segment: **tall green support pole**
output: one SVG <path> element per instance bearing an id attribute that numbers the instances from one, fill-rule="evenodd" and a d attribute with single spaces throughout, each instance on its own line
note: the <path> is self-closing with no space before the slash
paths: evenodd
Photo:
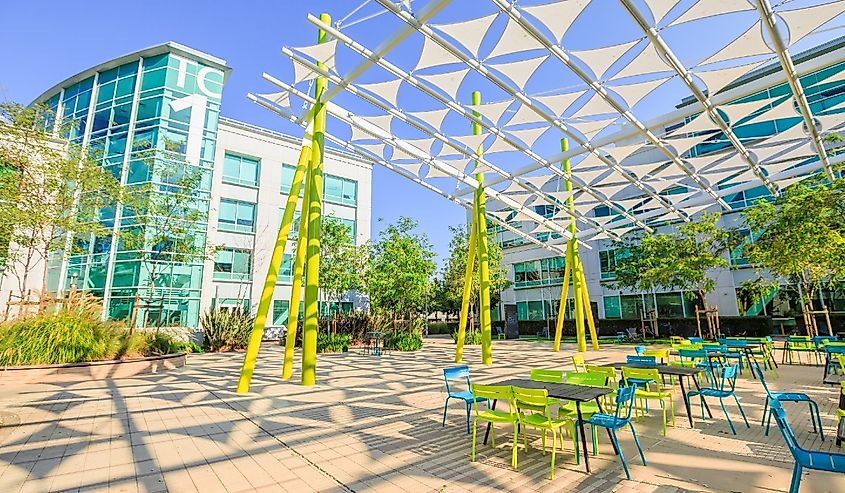
<path id="1" fill-rule="evenodd" d="M 284 252 L 299 194 L 306 171 L 306 165 L 309 161 L 311 153 L 310 142 L 303 144 L 299 157 L 279 230 L 272 254 L 256 315 L 254 325 L 249 340 L 237 388 L 237 393 L 245 393 L 249 391 L 251 380 L 260 346 L 261 341 L 279 270 L 283 260 Z"/>
<path id="2" fill-rule="evenodd" d="M 476 225 L 477 215 L 474 208 L 471 222 L 470 233 L 470 237 L 468 243 L 468 250 L 467 261 L 465 271 L 465 280 L 463 289 L 458 331 L 456 343 L 456 351 L 455 362 L 459 364 L 462 360 L 468 318 L 468 314 L 475 260 L 476 241 L 477 229 Z"/>
<path id="3" fill-rule="evenodd" d="M 580 261 L 577 241 L 575 237 L 577 232 L 574 217 L 574 198 L 570 195 L 566 202 L 568 210 L 573 218 L 570 224 L 569 229 L 572 236 L 568 246 L 568 262 L 571 258 L 572 267 L 571 270 L 573 291 L 574 316 L 575 318 L 578 349 L 581 353 L 586 350 L 586 342 L 584 318 L 584 310 L 582 288 L 583 275 L 579 275 Z M 562 161 L 563 169 L 567 176 L 571 175 L 570 160 L 566 159 Z M 568 151 L 568 140 L 564 137 L 561 141 L 561 148 L 562 152 Z M 565 179 L 565 191 L 572 191 L 572 185 L 570 179 Z M 560 302 L 565 303 L 565 298 Z"/>
<path id="4" fill-rule="evenodd" d="M 559 303 L 558 316 L 556 322 L 556 326 L 553 349 L 557 353 L 560 349 L 560 345 L 562 337 L 562 332 L 566 310 L 567 301 L 572 268 L 572 252 L 571 245 L 567 244 L 565 260 L 565 268 L 562 283 L 562 290 Z"/>
<path id="5" fill-rule="evenodd" d="M 323 173 L 324 136 L 326 120 L 326 110 L 322 101 L 322 97 L 327 88 L 327 80 L 323 77 L 318 77 L 315 84 L 314 129 L 312 145 L 310 197 L 307 208 L 303 207 L 303 221 L 307 214 L 308 219 L 307 244 L 305 270 L 305 316 L 303 330 L 302 363 L 302 384 L 310 386 L 316 384 L 316 357 L 318 322 L 319 267 Z M 321 22 L 331 25 L 331 18 L 326 12 L 320 15 Z M 327 41 L 327 34 L 320 29 L 317 42 L 322 43 Z M 324 64 L 318 64 L 319 68 L 324 68 Z"/>
<path id="6" fill-rule="evenodd" d="M 475 173 L 478 184 L 475 196 L 476 221 L 476 235 L 478 243 L 479 277 L 480 319 L 482 343 L 482 363 L 486 365 L 492 365 L 492 326 L 490 310 L 490 287 L 488 241 L 486 222 L 486 200 L 484 190 L 484 173 Z M 476 106 L 481 104 L 481 93 L 473 90 L 472 97 L 472 104 Z M 473 122 L 473 135 L 480 135 L 482 131 L 481 124 Z M 479 146 L 477 153 L 482 156 L 483 147 Z M 479 113 L 474 111 L 474 116 L 479 117 Z M 476 169 L 479 163 L 476 162 Z"/>
<path id="7" fill-rule="evenodd" d="M 299 307 L 302 296 L 302 290 L 307 243 L 308 227 L 308 220 L 301 214 L 293 272 L 293 276 L 289 309 L 282 376 L 283 380 L 289 380 L 293 372 L 293 363 L 296 338 L 300 313 Z M 306 176 L 303 204 L 309 204 L 310 195 L 311 173 Z"/>

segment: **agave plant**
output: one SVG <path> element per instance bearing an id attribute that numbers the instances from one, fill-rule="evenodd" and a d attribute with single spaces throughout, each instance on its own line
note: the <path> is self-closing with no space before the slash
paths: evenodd
<path id="1" fill-rule="evenodd" d="M 255 321 L 255 317 L 242 307 L 224 308 L 210 309 L 200 317 L 200 323 L 204 332 L 203 350 L 211 352 L 239 350 L 247 346 L 249 337 Z"/>

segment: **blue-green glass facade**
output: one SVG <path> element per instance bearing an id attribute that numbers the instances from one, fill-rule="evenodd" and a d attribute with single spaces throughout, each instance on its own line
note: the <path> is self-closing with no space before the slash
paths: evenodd
<path id="1" fill-rule="evenodd" d="M 198 210 L 208 213 L 222 89 L 228 69 L 220 62 L 178 49 L 168 44 L 105 64 L 86 73 L 84 79 L 52 90 L 38 99 L 49 105 L 62 120 L 77 122 L 66 137 L 88 147 L 122 184 L 130 186 L 152 185 L 158 194 L 172 192 L 174 187 L 161 175 L 164 168 L 182 167 L 198 171 L 202 177 L 199 187 L 193 192 Z M 129 250 L 121 242 L 113 241 L 121 231 L 134 226 L 132 212 L 117 206 L 102 210 L 101 221 L 113 234 L 98 238 L 76 238 L 78 249 L 63 262 L 60 252 L 53 256 L 48 267 L 48 288 L 54 291 L 76 286 L 102 298 L 109 318 L 129 318 L 137 293 L 142 297 L 141 304 L 157 306 L 138 310 L 139 324 L 196 326 L 199 313 L 203 268 L 202 258 L 193 263 L 158 262 L 155 266 L 148 258 L 153 245 L 143 245 L 143 249 Z M 207 220 L 192 225 L 197 243 L 205 243 Z M 153 271 L 156 286 L 150 286 Z"/>

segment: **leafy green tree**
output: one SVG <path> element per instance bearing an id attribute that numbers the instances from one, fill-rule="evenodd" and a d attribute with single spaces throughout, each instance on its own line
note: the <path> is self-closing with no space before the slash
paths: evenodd
<path id="1" fill-rule="evenodd" d="M 780 280 L 785 280 L 799 287 L 802 292 L 802 301 L 813 309 L 813 298 L 820 287 L 835 285 L 845 280 L 845 179 L 840 178 L 831 183 L 823 178 L 811 178 L 786 188 L 782 194 L 770 202 L 760 201 L 752 207 L 745 209 L 743 215 L 748 229 L 759 233 L 759 238 L 745 247 L 745 255 L 764 275 L 766 270 Z"/>
<path id="2" fill-rule="evenodd" d="M 469 239 L 469 230 L 464 226 L 448 226 L 453 236 L 450 242 L 450 256 L 442 274 L 445 299 L 448 306 L 456 311 L 460 310 L 463 294 L 468 253 Z M 502 249 L 488 228 L 488 247 L 491 306 L 495 306 L 501 299 L 501 292 L 509 286 L 510 282 L 507 277 L 508 270 L 502 263 Z M 473 275 L 470 296 L 470 313 L 474 313 L 475 304 L 478 300 L 479 280 L 479 273 L 478 254 L 474 260 Z"/>
<path id="3" fill-rule="evenodd" d="M 364 286 L 364 273 L 367 262 L 367 252 L 366 245 L 356 246 L 352 229 L 335 218 L 330 216 L 324 218 L 321 224 L 320 279 L 320 287 L 328 301 L 340 302 L 341 297 L 350 290 L 362 290 Z"/>
<path id="4" fill-rule="evenodd" d="M 426 235 L 417 232 L 418 222 L 406 217 L 400 217 L 398 221 L 382 230 L 370 250 L 369 264 L 367 276 L 367 288 L 373 308 L 390 313 L 395 317 L 408 316 L 423 311 L 432 289 L 432 277 L 436 269 L 433 249 Z"/>
<path id="5" fill-rule="evenodd" d="M 707 275 L 708 270 L 728 267 L 728 262 L 724 254 L 738 242 L 736 231 L 718 226 L 720 213 L 704 213 L 698 220 L 678 225 L 673 232 L 644 234 L 627 238 L 619 245 L 621 250 L 616 260 L 616 277 L 615 285 L 622 288 L 645 291 L 657 289 L 680 289 L 694 294 L 698 303 L 702 306 L 706 305 L 706 295 L 715 288 L 715 281 Z"/>
<path id="6" fill-rule="evenodd" d="M 52 124 L 54 116 L 48 108 L 40 105 L 25 106 L 18 104 L 8 103 L 0 105 L 0 242 L 2 246 L 2 260 L 18 283 L 18 289 L 22 292 L 31 285 L 33 272 L 42 271 L 42 293 L 46 292 L 47 259 L 51 252 L 61 251 L 65 258 L 91 238 L 109 235 L 112 230 L 99 220 L 102 212 L 111 209 L 124 198 L 119 182 L 104 168 L 99 165 L 98 157 L 74 142 L 54 138 Z M 74 124 L 68 124 L 59 129 L 58 135 L 71 135 Z"/>

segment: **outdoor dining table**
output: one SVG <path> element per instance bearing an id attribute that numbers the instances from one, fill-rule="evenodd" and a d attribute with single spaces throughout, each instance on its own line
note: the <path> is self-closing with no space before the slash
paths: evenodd
<path id="1" fill-rule="evenodd" d="M 513 378 L 486 384 L 498 386 L 509 386 L 534 389 L 546 389 L 549 397 L 565 400 L 570 400 L 575 402 L 586 471 L 590 472 L 589 457 L 580 403 L 594 401 L 599 405 L 599 410 L 603 412 L 599 398 L 614 391 L 610 388 L 561 383 L 541 382 L 528 379 Z M 486 445 L 492 423 L 488 423 L 484 439 Z M 614 447 L 614 451 L 618 454 L 615 443 L 611 438 L 611 442 Z M 495 409 L 497 403 L 495 399 L 490 408 Z M 611 436 L 609 429 L 607 434 Z"/>
<path id="2" fill-rule="evenodd" d="M 382 353 L 380 343 L 385 333 L 377 331 L 372 331 L 366 333 L 373 341 L 374 345 L 372 355 L 381 357 Z"/>
<path id="3" fill-rule="evenodd" d="M 622 362 L 606 364 L 600 366 L 611 367 L 618 369 L 624 367 L 650 369 L 657 369 L 660 375 L 677 376 L 679 381 L 682 394 L 687 415 L 691 428 L 694 428 L 693 418 L 686 388 L 684 382 L 684 378 L 691 378 L 697 390 L 701 390 L 695 376 L 707 370 L 702 367 L 688 367 L 673 365 L 665 365 L 657 364 L 653 365 L 643 364 L 637 364 Z M 705 400 L 704 404 L 708 415 L 712 418 L 712 414 Z"/>

